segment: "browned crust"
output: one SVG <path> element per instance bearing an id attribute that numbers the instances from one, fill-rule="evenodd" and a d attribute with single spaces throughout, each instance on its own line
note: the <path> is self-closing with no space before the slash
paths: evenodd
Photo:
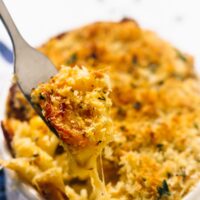
<path id="1" fill-rule="evenodd" d="M 7 101 L 7 112 L 6 114 L 7 118 L 12 118 L 17 119 L 21 121 L 27 121 L 35 114 L 32 108 L 28 103 L 21 93 L 17 85 L 14 83 L 11 87 L 9 93 Z M 74 31 L 81 31 L 81 29 L 88 29 L 89 34 L 88 38 L 92 36 L 96 29 L 99 29 L 99 25 L 104 23 L 105 22 L 96 22 L 80 28 Z M 130 98 L 124 98 L 128 95 L 130 96 L 128 90 L 125 94 L 123 88 L 122 95 L 118 96 L 118 98 L 114 98 L 114 102 L 115 104 L 115 99 L 117 99 L 121 101 L 121 103 L 127 103 L 127 99 L 131 99 Z M 125 17 L 120 22 L 119 20 L 118 24 L 122 23 L 127 23 L 132 22 L 134 26 L 135 26 L 139 27 L 138 23 L 133 19 Z M 49 42 L 52 40 L 62 40 L 70 32 L 65 32 L 53 37 L 49 40 Z M 93 49 L 91 50 L 92 56 L 96 59 L 98 59 L 98 53 L 96 53 L 96 49 L 95 45 L 90 47 L 89 48 Z M 61 135 L 61 138 L 63 138 L 63 140 L 70 140 L 70 131 L 68 131 L 65 135 L 65 137 Z M 44 53 L 48 54 L 47 53 L 43 47 L 45 47 L 48 42 L 40 47 L 42 48 L 38 48 Z M 53 117 L 51 109 L 48 115 L 50 120 Z M 109 22 L 109 21 L 105 23 L 107 24 L 117 24 L 116 22 Z M 82 143 L 86 144 L 88 142 L 83 138 L 82 138 L 84 142 Z M 187 56 L 187 59 L 189 63 L 190 61 L 190 57 Z M 56 127 L 59 129 L 62 127 Z M 52 122 L 54 120 L 51 120 L 51 124 Z M 100 55 L 102 53 L 100 52 L 99 52 Z M 113 89 L 116 90 L 116 88 Z M 115 91 L 114 94 L 116 93 L 117 94 Z M 76 64 L 78 63 L 73 63 Z M 135 97 L 130 97 L 133 98 Z"/>
<path id="2" fill-rule="evenodd" d="M 27 114 L 21 113 L 20 109 L 19 109 L 14 106 L 16 104 L 12 103 L 16 100 L 16 94 L 20 92 L 19 91 L 18 87 L 14 84 L 12 87 L 8 98 L 8 102 L 9 112 L 7 112 L 8 119 L 9 118 L 13 118 L 11 117 L 21 120 L 28 120 L 29 118 Z M 49 186 L 44 184 L 42 187 L 43 188 L 41 192 L 46 199 L 59 199 L 62 193 L 59 195 L 57 195 L 60 192 L 56 191 L 56 192 L 51 191 L 51 185 L 49 188 Z M 3 133 L 4 131 L 4 136 L 8 145 L 10 145 L 12 140 L 12 136 L 4 126 L 2 123 Z M 113 174 L 113 170 L 114 170 L 114 174 L 117 174 L 117 169 L 115 170 L 113 168 L 109 168 L 109 165 L 104 167 L 107 171 L 110 171 L 110 175 L 112 176 Z M 58 39 L 62 40 L 68 33 L 63 33 L 55 37 L 51 38 L 53 39 Z M 137 24 L 134 20 L 127 18 L 123 18 L 120 23 L 125 23 L 131 21 Z M 115 177 L 109 177 L 108 179 L 111 180 L 109 179 L 113 180 L 114 183 L 115 181 Z M 191 58 L 189 57 L 187 57 L 188 62 L 190 62 Z M 95 23 L 89 26 L 96 26 L 94 25 L 99 23 L 97 23 Z M 63 196 L 63 199 L 68 199 L 67 197 L 65 198 Z M 16 89 L 16 90 L 12 88 L 13 87 L 18 89 Z M 52 193 L 56 193 L 57 194 L 55 195 Z M 44 44 L 43 46 L 45 46 Z M 191 65 L 192 67 L 192 64 Z M 23 103 L 22 104 L 23 106 Z"/>
<path id="3" fill-rule="evenodd" d="M 7 117 L 9 118 L 13 118 L 18 119 L 22 121 L 26 121 L 30 119 L 31 118 L 33 114 L 33 110 L 31 107 L 23 97 L 18 98 L 18 94 L 21 94 L 17 85 L 13 84 L 10 90 L 7 103 Z M 38 49 L 48 56 L 53 60 L 50 54 L 49 56 L 45 49 L 47 44 L 53 40 L 61 40 L 71 32 L 76 31 L 80 31 L 88 28 L 89 37 L 91 37 L 93 33 L 97 29 L 99 29 L 98 25 L 105 23 L 103 22 L 97 22 L 93 23 L 69 32 L 64 32 L 58 35 L 53 37 L 39 48 Z M 90 45 L 91 52 L 91 56 L 96 60 L 100 59 L 99 56 L 102 52 L 98 49 L 97 51 L 95 44 L 91 46 Z M 138 23 L 133 19 L 126 17 L 119 21 L 118 24 L 119 24 L 132 22 L 134 26 L 139 27 Z M 190 57 L 187 55 L 186 57 L 189 63 L 191 62 L 191 66 L 193 65 Z M 107 21 L 106 24 L 116 24 L 118 23 L 116 22 Z M 78 64 L 82 64 L 82 61 L 78 62 L 74 62 L 72 65 Z M 195 74 L 193 74 L 189 76 L 193 76 Z"/>
<path id="4" fill-rule="evenodd" d="M 55 112 L 52 106 L 51 100 L 50 99 L 50 95 L 46 93 L 45 95 L 46 99 L 45 104 L 42 106 L 45 112 L 44 116 L 47 121 L 57 132 L 62 141 L 70 146 L 84 148 L 82 147 L 88 146 L 88 145 L 90 142 L 88 138 L 83 134 L 79 134 L 77 135 L 73 134 L 73 130 L 69 127 L 69 129 L 68 130 L 63 128 L 62 126 L 57 125 L 56 120 L 56 118 L 60 115 L 62 115 L 63 114 L 59 112 Z"/>

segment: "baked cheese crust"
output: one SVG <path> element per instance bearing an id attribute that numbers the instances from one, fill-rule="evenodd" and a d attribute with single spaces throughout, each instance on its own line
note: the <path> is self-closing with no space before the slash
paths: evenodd
<path id="1" fill-rule="evenodd" d="M 197 184 L 200 178 L 200 159 L 199 155 L 200 147 L 200 82 L 194 71 L 192 57 L 159 38 L 155 33 L 143 29 L 133 20 L 126 19 L 119 22 L 100 22 L 80 28 L 51 39 L 41 47 L 40 51 L 47 55 L 59 70 L 61 65 L 74 66 L 85 66 L 92 71 L 106 69 L 111 80 L 112 89 L 111 96 L 112 103 L 111 113 L 114 129 L 114 137 L 112 142 L 106 146 L 102 156 L 106 189 L 112 199 L 132 199 L 155 200 L 159 199 L 180 200 Z M 42 184 L 41 177 L 45 177 L 49 185 L 53 184 L 49 176 L 49 171 L 56 169 L 60 176 L 60 182 L 58 191 L 73 200 L 83 200 L 90 199 L 91 186 L 88 182 L 88 177 L 72 176 L 69 171 L 69 161 L 65 151 L 61 149 L 57 138 L 54 143 L 50 138 L 55 136 L 49 131 L 46 137 L 47 130 L 45 124 L 33 113 L 26 113 L 19 115 L 20 110 L 31 110 L 28 106 L 21 103 L 19 91 L 12 92 L 8 101 L 8 118 L 4 123 L 5 128 L 12 137 L 11 145 L 16 158 L 6 164 L 13 169 L 41 191 L 46 191 Z M 30 143 L 33 148 L 43 153 L 41 158 L 33 157 L 34 150 L 30 153 Z M 29 171 L 24 170 L 32 158 L 36 160 Z M 33 139 L 38 133 L 38 140 Z M 44 142 L 40 146 L 40 140 Z M 21 145 L 17 146 L 18 141 Z"/>
<path id="2" fill-rule="evenodd" d="M 111 139 L 111 120 L 109 113 L 111 106 L 111 101 L 109 96 L 111 88 L 108 76 L 99 71 L 90 72 L 84 67 L 75 66 L 74 68 L 63 66 L 57 75 L 53 77 L 46 83 L 41 84 L 31 93 L 33 103 L 39 105 L 46 120 L 57 132 L 62 141 L 72 148 L 84 148 L 91 145 L 95 146 L 101 143 L 109 142 Z"/>

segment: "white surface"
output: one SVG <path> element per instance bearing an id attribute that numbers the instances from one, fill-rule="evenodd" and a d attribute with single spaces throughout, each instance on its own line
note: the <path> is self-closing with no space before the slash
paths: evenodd
<path id="1" fill-rule="evenodd" d="M 7 92 L 9 88 L 12 74 L 12 66 L 7 63 L 0 57 L 0 121 L 3 118 L 4 114 L 5 100 L 7 93 Z"/>
<path id="2" fill-rule="evenodd" d="M 4 0 L 17 26 L 24 37 L 32 46 L 37 46 L 44 42 L 49 38 L 61 32 L 75 28 L 88 23 L 103 20 L 118 20 L 124 17 L 131 17 L 137 20 L 142 27 L 150 29 L 158 33 L 163 38 L 169 41 L 177 47 L 195 56 L 196 63 L 196 67 L 200 73 L 200 25 L 199 21 L 200 17 L 200 0 L 14 0 Z M 7 91 L 6 88 L 10 79 L 10 76 L 12 69 L 3 62 L 0 57 L 0 106 L 3 107 L 4 103 L 2 91 Z M 0 22 L 0 40 L 6 42 L 11 47 L 10 41 L 2 24 Z M 198 195 L 192 195 L 190 199 L 193 200 L 198 200 L 200 199 Z M 0 110 L 0 119 L 2 118 L 3 114 L 2 110 Z"/>

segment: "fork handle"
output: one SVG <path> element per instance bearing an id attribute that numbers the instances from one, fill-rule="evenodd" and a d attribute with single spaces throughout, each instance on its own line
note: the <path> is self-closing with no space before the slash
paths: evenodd
<path id="1" fill-rule="evenodd" d="M 21 46 L 26 43 L 25 42 L 18 30 L 16 26 L 15 25 L 15 24 L 4 3 L 2 0 L 0 0 L 0 18 L 5 26 L 10 37 L 11 38 L 14 50 L 19 49 L 15 47 L 17 46 Z"/>

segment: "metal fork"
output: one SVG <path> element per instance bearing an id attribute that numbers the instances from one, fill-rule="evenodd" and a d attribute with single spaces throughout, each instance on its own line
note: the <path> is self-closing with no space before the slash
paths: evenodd
<path id="1" fill-rule="evenodd" d="M 39 83 L 47 81 L 50 77 L 54 75 L 57 71 L 53 64 L 52 64 L 48 58 L 30 46 L 22 37 L 16 27 L 5 5 L 2 0 L 0 0 L 0 17 L 2 20 L 11 38 L 14 49 L 14 53 L 15 57 L 14 62 L 14 70 L 19 86 L 24 94 L 29 100 L 30 98 L 30 94 L 32 89 L 38 85 Z"/>
<path id="2" fill-rule="evenodd" d="M 35 88 L 39 83 L 46 82 L 50 77 L 54 76 L 57 72 L 56 68 L 54 66 L 48 58 L 29 45 L 23 38 L 17 29 L 5 5 L 2 0 L 0 0 L 0 17 L 4 24 L 12 41 L 14 52 L 14 71 L 18 85 L 24 95 L 34 108 L 39 115 L 41 116 L 48 126 L 52 129 L 52 128 L 44 118 L 40 109 L 40 108 L 33 104 L 32 104 L 30 95 L 33 88 Z M 56 133 L 54 129 L 54 133 Z"/>

